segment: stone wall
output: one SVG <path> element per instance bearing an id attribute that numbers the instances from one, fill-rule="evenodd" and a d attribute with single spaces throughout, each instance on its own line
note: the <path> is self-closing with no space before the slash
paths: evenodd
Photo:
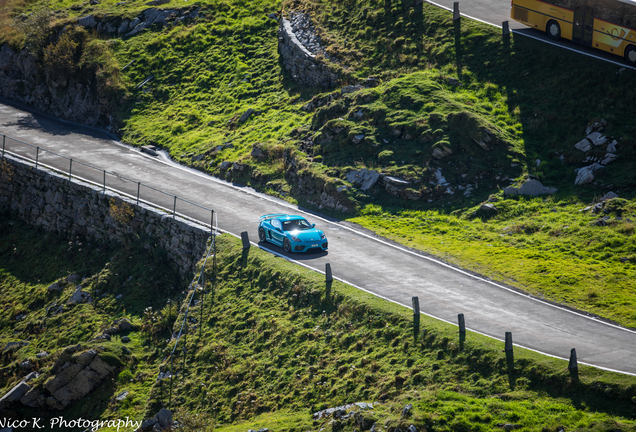
<path id="1" fill-rule="evenodd" d="M 0 209 L 5 210 L 9 209 L 26 223 L 53 231 L 75 236 L 85 236 L 100 241 L 119 241 L 134 232 L 151 237 L 167 252 L 169 258 L 175 265 L 183 276 L 193 271 L 195 265 L 206 252 L 206 244 L 210 234 L 209 228 L 167 214 L 144 204 L 137 205 L 131 200 L 74 179 L 70 183 L 66 177 L 52 172 L 34 168 L 32 164 L 7 158 L 11 173 L 10 180 L 5 169 L 0 172 Z M 114 197 L 119 205 L 125 200 L 133 209 L 135 216 L 124 226 L 110 215 L 110 201 Z"/>
<path id="2" fill-rule="evenodd" d="M 286 69 L 291 73 L 293 79 L 300 84 L 306 85 L 312 87 L 325 87 L 329 88 L 334 87 L 338 84 L 339 79 L 337 74 L 330 70 L 327 64 L 317 59 L 315 55 L 305 48 L 295 35 L 292 29 L 291 23 L 281 16 L 278 33 L 279 37 L 279 51 Z"/>

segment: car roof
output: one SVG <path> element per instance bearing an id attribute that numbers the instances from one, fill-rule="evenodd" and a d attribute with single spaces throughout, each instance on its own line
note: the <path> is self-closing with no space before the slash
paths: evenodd
<path id="1" fill-rule="evenodd" d="M 306 219 L 303 217 L 298 215 L 278 214 L 271 214 L 269 215 L 265 215 L 260 218 L 262 220 L 270 220 L 275 219 L 287 221 L 290 220 L 295 220 Z"/>

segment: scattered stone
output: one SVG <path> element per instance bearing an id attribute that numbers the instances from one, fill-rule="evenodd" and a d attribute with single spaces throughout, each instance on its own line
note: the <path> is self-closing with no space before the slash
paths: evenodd
<path id="1" fill-rule="evenodd" d="M 89 350 L 76 357 L 65 367 L 45 383 L 44 387 L 51 395 L 46 400 L 46 404 L 51 408 L 58 410 L 64 410 L 71 402 L 82 398 L 89 394 L 99 383 L 115 369 L 103 361 L 95 350 Z"/>
<path id="2" fill-rule="evenodd" d="M 156 418 L 158 423 L 162 429 L 171 429 L 173 425 L 173 421 L 172 412 L 167 409 L 163 408 L 156 414 L 155 418 Z"/>
<path id="3" fill-rule="evenodd" d="M 256 159 L 260 159 L 264 157 L 265 155 L 263 151 L 260 147 L 259 148 L 255 142 L 252 146 L 252 150 L 250 154 L 251 156 L 252 157 Z"/>
<path id="4" fill-rule="evenodd" d="M 121 346 L 121 350 L 123 353 L 128 355 L 131 354 L 130 348 L 129 350 L 126 346 Z"/>
<path id="5" fill-rule="evenodd" d="M 593 132 L 587 136 L 587 139 L 595 146 L 599 146 L 603 145 L 607 143 L 609 139 L 605 136 L 601 135 L 601 133 L 599 132 Z"/>
<path id="6" fill-rule="evenodd" d="M 118 330 L 121 331 L 129 331 L 134 329 L 134 327 L 130 320 L 126 318 L 125 318 L 118 322 Z"/>
<path id="7" fill-rule="evenodd" d="M 127 398 L 129 394 L 128 390 L 124 391 L 118 395 L 117 395 L 115 399 L 118 401 L 121 401 Z"/>
<path id="8" fill-rule="evenodd" d="M 604 167 L 598 163 L 594 163 L 594 164 L 581 168 L 577 170 L 577 176 L 575 180 L 575 185 L 581 185 L 585 184 L 590 183 L 594 180 L 593 172 Z"/>
<path id="9" fill-rule="evenodd" d="M 0 399 L 0 410 L 3 410 L 12 403 L 17 401 L 25 395 L 31 388 L 25 381 L 22 381 L 16 385 Z"/>
<path id="10" fill-rule="evenodd" d="M 601 201 L 606 201 L 614 198 L 618 198 L 620 196 L 617 194 L 612 191 L 611 191 L 607 193 L 601 198 Z"/>
<path id="11" fill-rule="evenodd" d="M 485 204 L 481 204 L 479 210 L 481 210 L 488 213 L 496 213 L 498 212 L 497 208 L 493 205 L 484 203 Z"/>
<path id="12" fill-rule="evenodd" d="M 68 301 L 67 304 L 90 303 L 92 302 L 92 298 L 89 292 L 83 291 L 81 285 L 76 286 L 76 290 Z"/>
<path id="13" fill-rule="evenodd" d="M 355 92 L 363 89 L 364 88 L 360 85 L 348 85 L 350 86 L 346 86 L 341 89 L 341 94 L 346 94 Z"/>
<path id="14" fill-rule="evenodd" d="M 448 147 L 443 145 L 441 145 L 434 148 L 432 153 L 432 157 L 434 157 L 439 160 L 440 160 L 452 154 L 452 150 Z"/>
<path id="15" fill-rule="evenodd" d="M 602 132 L 607 124 L 606 120 L 603 119 L 598 122 L 596 122 L 588 126 L 586 130 L 586 135 L 590 135 L 593 132 Z"/>
<path id="16" fill-rule="evenodd" d="M 118 294 L 115 298 L 117 300 L 119 300 L 124 297 L 123 296 L 122 294 Z"/>
<path id="17" fill-rule="evenodd" d="M 462 84 L 460 80 L 453 78 L 448 78 L 448 82 L 449 84 L 457 87 L 458 86 L 462 86 Z"/>
<path id="18" fill-rule="evenodd" d="M 36 358 L 40 359 L 45 358 L 50 354 L 47 352 L 41 352 L 37 354 L 36 353 Z"/>
<path id="19" fill-rule="evenodd" d="M 358 134 L 360 135 L 355 135 L 352 140 L 353 143 L 355 144 L 359 144 L 364 138 L 365 137 L 364 134 Z"/>
<path id="20" fill-rule="evenodd" d="M 413 408 L 413 405 L 411 404 L 407 404 L 403 409 L 401 415 L 402 418 L 406 418 L 410 416 Z"/>
<path id="21" fill-rule="evenodd" d="M 28 370 L 31 369 L 33 365 L 31 361 L 30 360 L 26 360 L 20 363 L 20 368 L 24 370 Z"/>
<path id="22" fill-rule="evenodd" d="M 95 19 L 92 15 L 89 15 L 78 19 L 78 21 L 79 25 L 84 27 L 93 28 L 97 25 L 97 21 Z"/>
<path id="23" fill-rule="evenodd" d="M 611 163 L 616 160 L 618 156 L 616 154 L 612 153 L 606 153 L 605 157 L 604 158 L 601 162 L 602 165 L 607 165 L 610 163 Z"/>
<path id="24" fill-rule="evenodd" d="M 148 154 L 153 156 L 157 156 L 158 154 L 156 151 L 157 147 L 152 145 L 141 146 L 141 151 Z"/>
<path id="25" fill-rule="evenodd" d="M 520 188 L 508 187 L 504 188 L 504 193 L 507 195 L 527 195 L 536 196 L 546 194 L 552 194 L 557 192 L 556 188 L 547 187 L 543 186 L 541 182 L 537 180 L 528 180 Z"/>
<path id="26" fill-rule="evenodd" d="M 255 111 L 254 109 L 250 108 L 240 117 L 239 122 L 243 123 L 246 122 Z"/>
<path id="27" fill-rule="evenodd" d="M 233 166 L 233 163 L 229 161 L 223 161 L 220 165 L 220 170 L 224 171 L 228 169 Z"/>
<path id="28" fill-rule="evenodd" d="M 506 431 L 511 431 L 513 430 L 522 428 L 523 426 L 515 424 L 497 424 L 497 427 L 504 429 Z"/>
<path id="29" fill-rule="evenodd" d="M 50 292 L 52 292 L 61 291 L 62 289 L 59 284 L 60 283 L 56 282 L 52 284 L 46 289 Z"/>
<path id="30" fill-rule="evenodd" d="M 367 410 L 373 408 L 374 403 L 357 402 L 358 403 L 349 404 L 341 406 L 330 408 L 316 412 L 312 416 L 312 420 L 318 420 L 327 418 L 337 413 L 339 417 L 342 417 L 342 413 L 352 409 L 356 408 L 360 410 Z"/>
<path id="31" fill-rule="evenodd" d="M 358 185 L 361 190 L 368 190 L 375 186 L 379 179 L 381 175 L 376 171 L 364 169 L 357 171 L 351 171 L 346 174 L 346 178 L 350 183 Z"/>
<path id="32" fill-rule="evenodd" d="M 127 336 L 123 336 L 121 339 L 122 342 L 126 343 L 130 342 L 130 338 Z"/>
<path id="33" fill-rule="evenodd" d="M 616 147 L 618 143 L 616 140 L 614 140 L 609 144 L 608 145 L 606 149 L 607 152 L 614 153 L 616 152 Z"/>
<path id="34" fill-rule="evenodd" d="M 579 150 L 583 152 L 585 152 L 589 151 L 592 147 L 592 145 L 590 141 L 586 138 L 584 138 L 584 139 L 578 142 L 574 147 Z"/>
<path id="35" fill-rule="evenodd" d="M 605 203 L 601 202 L 596 204 L 592 207 L 592 213 L 597 214 L 602 212 L 604 205 L 604 204 Z"/>
<path id="36" fill-rule="evenodd" d="M 78 274 L 74 273 L 70 275 L 66 278 L 66 280 L 67 282 L 73 284 L 79 281 L 80 280 L 80 276 Z"/>
<path id="37" fill-rule="evenodd" d="M 5 345 L 4 352 L 22 347 L 22 346 L 26 346 L 30 343 L 26 341 L 21 341 L 19 342 L 9 342 Z"/>

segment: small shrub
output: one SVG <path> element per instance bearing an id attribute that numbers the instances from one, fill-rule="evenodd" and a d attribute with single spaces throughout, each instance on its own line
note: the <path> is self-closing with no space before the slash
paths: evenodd
<path id="1" fill-rule="evenodd" d="M 26 47 L 34 53 L 39 56 L 48 38 L 50 30 L 52 18 L 52 14 L 50 10 L 46 9 L 40 9 L 27 16 L 22 15 L 18 16 L 14 19 L 13 27 L 17 29 L 24 37 Z"/>
<path id="2" fill-rule="evenodd" d="M 118 204 L 116 198 L 111 198 L 109 204 L 110 202 L 110 215 L 118 222 L 123 225 L 127 224 L 131 221 L 134 216 L 134 211 L 132 207 L 127 203 L 122 201 L 122 202 Z"/>
<path id="3" fill-rule="evenodd" d="M 394 152 L 389 150 L 385 150 L 381 152 L 380 152 L 378 156 L 378 159 L 383 162 L 389 161 L 393 159 L 394 153 Z"/>
<path id="4" fill-rule="evenodd" d="M 44 50 L 44 63 L 47 70 L 59 77 L 69 76 L 75 69 L 76 65 L 75 58 L 78 45 L 72 38 L 69 33 L 64 33 L 57 43 L 52 43 Z"/>

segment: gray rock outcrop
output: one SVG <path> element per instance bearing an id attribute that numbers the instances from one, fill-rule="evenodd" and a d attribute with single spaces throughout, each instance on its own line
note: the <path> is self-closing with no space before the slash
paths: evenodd
<path id="1" fill-rule="evenodd" d="M 9 405 L 21 399 L 31 388 L 25 381 L 21 381 L 10 390 L 5 395 L 0 398 L 0 410 L 6 409 Z"/>
<path id="2" fill-rule="evenodd" d="M 597 163 L 581 168 L 577 170 L 577 176 L 575 180 L 575 185 L 581 185 L 591 183 L 595 178 L 593 173 L 598 170 L 605 167 Z"/>
<path id="3" fill-rule="evenodd" d="M 34 56 L 25 49 L 17 52 L 5 44 L 0 47 L 0 96 L 16 101 L 46 112 L 54 116 L 92 126 L 109 127 L 114 127 L 111 121 L 110 112 L 115 105 L 98 93 L 96 79 L 92 78 L 81 80 L 77 77 L 73 76 L 58 78 L 49 77 L 42 81 L 42 72 Z"/>
<path id="4" fill-rule="evenodd" d="M 172 430 L 173 424 L 173 419 L 172 412 L 167 409 L 163 408 L 152 418 L 144 421 L 138 431 L 139 432 L 161 431 L 166 430 Z"/>
<path id="5" fill-rule="evenodd" d="M 358 185 L 361 190 L 368 190 L 375 186 L 380 178 L 380 174 L 378 172 L 371 170 L 364 169 L 357 171 L 351 171 L 346 174 L 346 180 L 353 184 Z"/>
<path id="6" fill-rule="evenodd" d="M 116 369 L 109 365 L 101 359 L 96 350 L 89 350 L 78 355 L 62 367 L 62 370 L 48 380 L 43 387 L 52 395 L 45 399 L 46 404 L 53 409 L 62 410 L 66 408 L 70 403 L 87 395 L 105 378 Z"/>
<path id="7" fill-rule="evenodd" d="M 507 195 L 526 195 L 535 196 L 547 194 L 552 194 L 557 192 L 557 188 L 547 187 L 543 186 L 541 182 L 537 180 L 528 180 L 520 188 L 508 187 L 504 188 L 504 193 Z"/>

